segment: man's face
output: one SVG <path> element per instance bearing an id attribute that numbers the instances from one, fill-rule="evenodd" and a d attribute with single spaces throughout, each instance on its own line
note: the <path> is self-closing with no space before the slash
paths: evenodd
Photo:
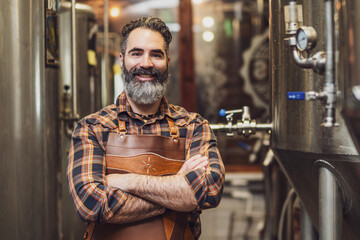
<path id="1" fill-rule="evenodd" d="M 152 104 L 158 101 L 164 96 L 169 76 L 168 69 L 168 65 L 169 61 L 166 55 L 165 48 L 165 42 L 161 34 L 150 29 L 138 28 L 131 32 L 128 38 L 127 44 L 124 56 L 120 53 L 120 62 L 123 70 L 122 74 L 127 95 L 136 103 L 141 104 Z"/>

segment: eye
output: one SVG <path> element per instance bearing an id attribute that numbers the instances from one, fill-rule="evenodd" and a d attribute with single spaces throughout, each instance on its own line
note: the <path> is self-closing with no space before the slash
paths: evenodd
<path id="1" fill-rule="evenodd" d="M 156 53 L 152 55 L 154 56 L 152 57 L 161 58 L 162 58 L 162 55 L 157 53 Z"/>
<path id="2" fill-rule="evenodd" d="M 132 51 L 131 56 L 141 56 L 141 53 L 139 52 L 133 52 Z"/>

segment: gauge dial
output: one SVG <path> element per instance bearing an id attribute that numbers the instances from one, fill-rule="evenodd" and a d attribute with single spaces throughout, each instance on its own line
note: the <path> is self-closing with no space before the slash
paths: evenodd
<path id="1" fill-rule="evenodd" d="M 301 51 L 309 50 L 316 46 L 317 34 L 314 28 L 310 27 L 306 27 L 304 26 L 302 27 L 301 27 L 297 30 L 296 37 L 297 48 Z"/>

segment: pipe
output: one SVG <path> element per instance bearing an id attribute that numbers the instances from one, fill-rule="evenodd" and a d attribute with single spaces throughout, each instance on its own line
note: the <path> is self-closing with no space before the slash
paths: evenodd
<path id="1" fill-rule="evenodd" d="M 210 124 L 210 128 L 213 130 L 236 130 L 236 128 L 232 129 L 234 128 L 228 126 L 228 124 Z"/>
<path id="2" fill-rule="evenodd" d="M 104 106 L 109 104 L 109 100 L 108 93 L 109 92 L 108 79 L 109 51 L 109 29 L 108 8 L 108 0 L 104 0 L 104 14 L 103 19 L 104 25 L 103 23 L 104 39 L 104 49 L 102 65 L 102 105 Z"/>
<path id="3" fill-rule="evenodd" d="M 296 194 L 295 189 L 291 188 L 288 193 L 286 198 L 283 204 L 283 205 L 280 216 L 279 220 L 278 231 L 278 240 L 283 240 L 283 233 L 285 218 L 285 214 L 287 213 L 286 209 L 287 211 L 289 204 L 291 204 L 296 196 Z"/>
<path id="4" fill-rule="evenodd" d="M 325 81 L 324 90 L 327 96 L 326 102 L 326 106 L 325 121 L 322 125 L 326 127 L 330 127 L 334 125 L 335 121 L 336 94 L 334 74 L 334 61 L 335 63 L 334 54 L 334 17 L 333 0 L 325 0 L 325 23 L 326 45 L 326 58 Z"/>
<path id="5" fill-rule="evenodd" d="M 294 62 L 299 66 L 303 68 L 312 68 L 315 72 L 320 74 L 324 73 L 325 66 L 326 62 L 326 59 L 325 52 L 322 51 L 318 52 L 312 56 L 305 58 L 300 54 L 299 53 L 296 47 L 296 45 L 292 45 L 292 50 Z"/>
<path id="6" fill-rule="evenodd" d="M 109 41 L 109 24 L 108 13 L 108 9 L 109 3 L 108 5 L 108 0 L 104 0 L 104 47 L 105 65 L 105 78 L 107 81 L 108 71 L 107 73 L 108 65 L 109 45 L 108 43 Z"/>
<path id="7" fill-rule="evenodd" d="M 256 124 L 256 130 L 258 130 L 271 131 L 273 127 L 273 124 L 271 123 L 259 123 L 261 124 Z"/>
<path id="8" fill-rule="evenodd" d="M 331 171 L 324 167 L 320 167 L 319 172 L 319 240 L 340 240 L 342 235 L 343 213 L 343 208 L 341 190 L 337 182 L 335 177 Z"/>
<path id="9" fill-rule="evenodd" d="M 77 59 L 76 54 L 77 56 L 76 39 L 76 0 L 71 0 L 71 52 L 72 50 L 71 60 L 72 68 L 71 66 L 72 76 L 72 100 L 73 98 L 72 105 L 72 115 L 75 119 L 78 115 L 77 102 Z"/>
<path id="10" fill-rule="evenodd" d="M 300 227 L 301 231 L 300 234 L 300 239 L 303 240 L 316 240 L 316 235 L 311 219 L 302 203 L 301 205 L 301 210 Z"/>
<path id="11" fill-rule="evenodd" d="M 297 49 L 296 46 L 292 46 L 293 58 L 296 64 L 301 67 L 304 68 L 311 68 L 313 67 L 313 63 L 312 58 L 304 58 L 299 54 Z"/>

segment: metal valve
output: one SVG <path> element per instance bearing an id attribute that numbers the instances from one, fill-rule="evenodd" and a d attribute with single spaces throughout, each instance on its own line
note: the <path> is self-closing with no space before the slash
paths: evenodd
<path id="1" fill-rule="evenodd" d="M 234 136 L 234 132 L 236 131 L 239 135 L 244 135 L 242 136 L 248 137 L 251 135 L 256 133 L 256 131 L 268 131 L 270 132 L 272 128 L 272 124 L 271 123 L 265 124 L 260 124 L 256 123 L 256 120 L 252 120 L 251 117 L 250 112 L 250 108 L 247 106 L 245 106 L 241 109 L 233 110 L 229 110 L 227 111 L 223 109 L 219 110 L 219 115 L 223 117 L 225 116 L 227 121 L 227 124 L 210 124 L 210 127 L 214 130 L 227 130 L 227 131 L 226 135 L 231 137 Z M 242 115 L 241 120 L 237 121 L 237 123 L 233 125 L 233 116 L 237 113 L 242 113 Z"/>
<path id="2" fill-rule="evenodd" d="M 79 117 L 76 113 L 75 115 L 73 114 L 72 103 L 72 97 L 70 93 L 70 86 L 66 85 L 64 86 L 63 101 L 63 108 L 60 114 L 60 118 L 63 122 L 64 124 L 64 128 L 65 134 L 67 137 L 71 137 L 73 131 L 74 125 L 75 127 L 75 122 L 79 120 Z"/>
<path id="3" fill-rule="evenodd" d="M 327 91 L 319 92 L 311 91 L 307 91 L 309 92 L 288 92 L 287 95 L 287 99 L 290 100 L 302 101 L 305 100 L 321 100 L 325 102 L 328 100 L 329 95 Z M 335 121 L 334 117 L 330 115 L 331 116 L 326 116 L 326 117 L 324 121 L 321 125 L 321 126 L 326 127 L 335 127 L 339 126 L 339 124 L 335 122 Z M 339 93 L 337 94 L 333 94 L 335 95 L 334 98 L 339 98 Z"/>

